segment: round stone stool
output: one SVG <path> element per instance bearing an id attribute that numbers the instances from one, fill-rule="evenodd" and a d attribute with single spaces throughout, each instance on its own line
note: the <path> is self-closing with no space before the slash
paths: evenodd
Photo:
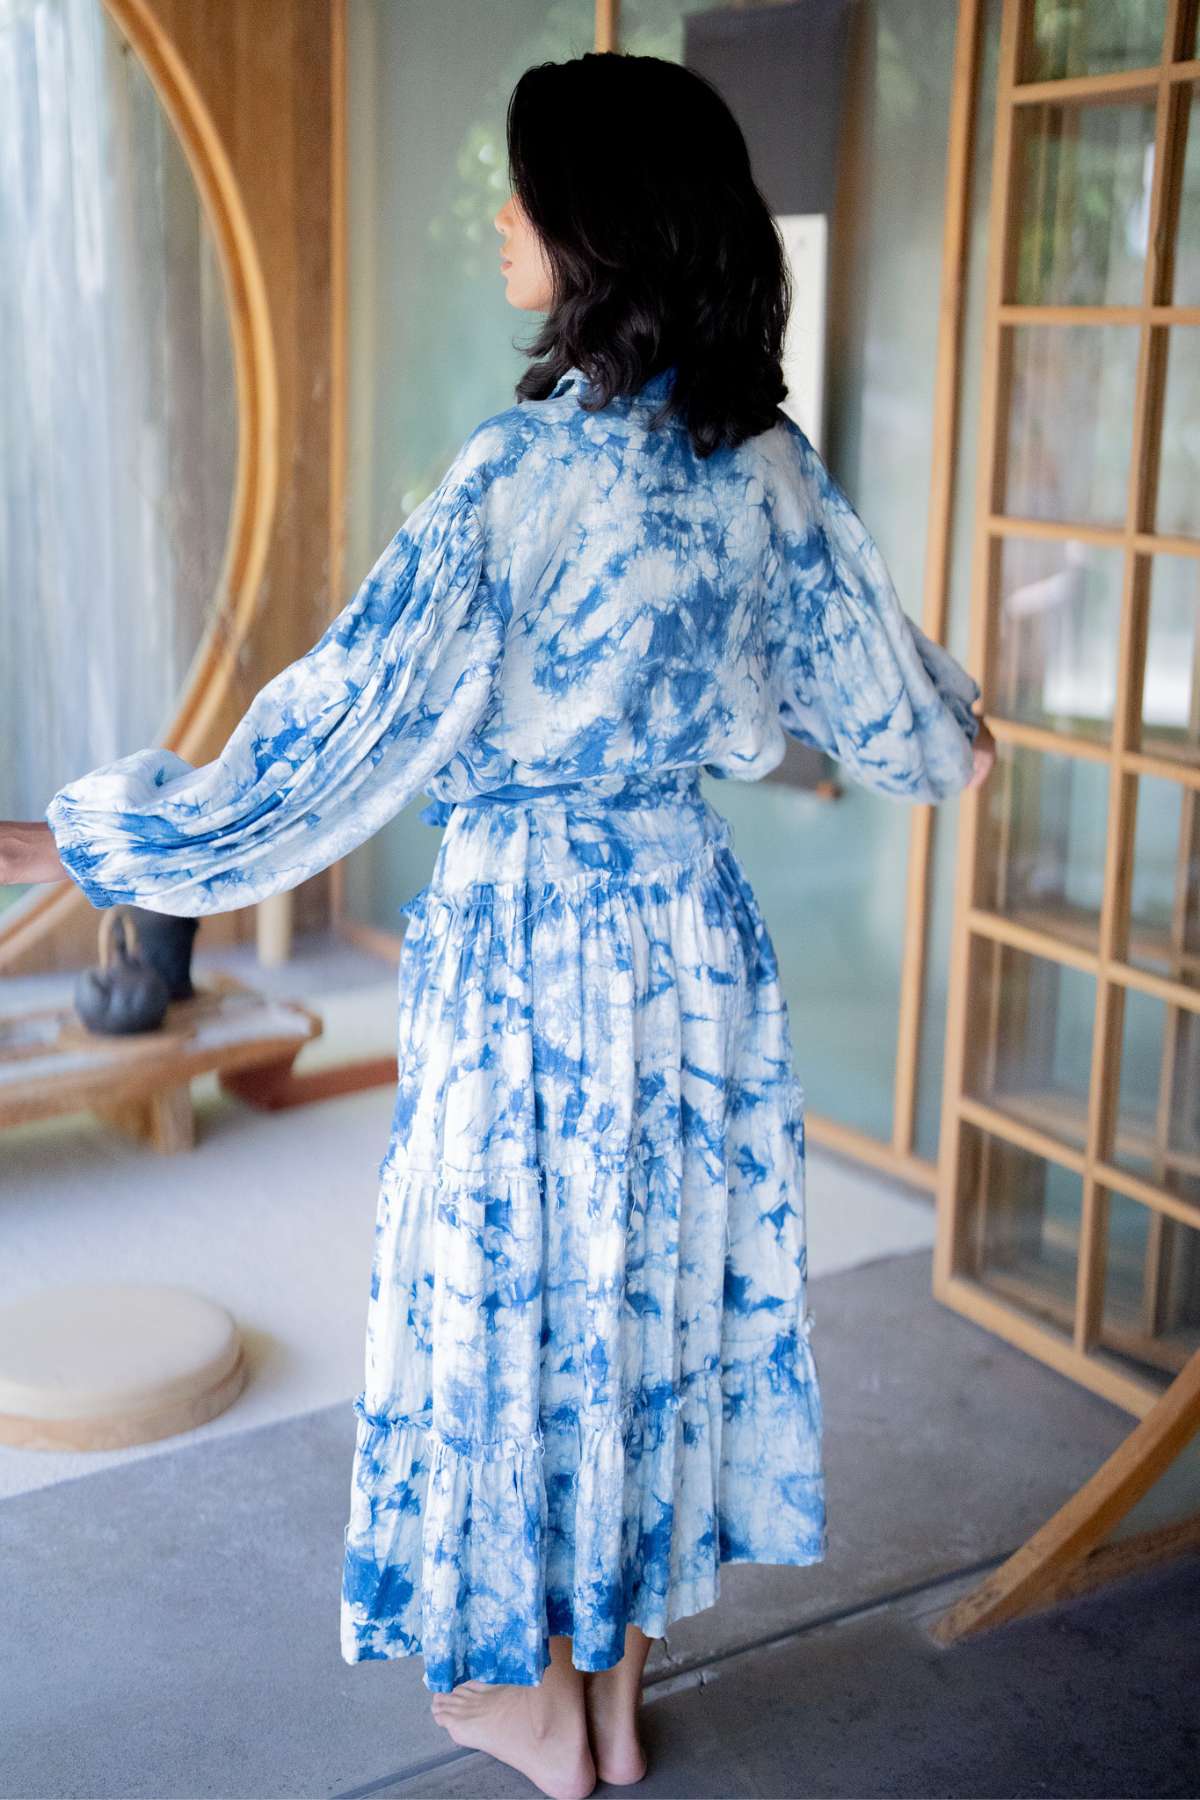
<path id="1" fill-rule="evenodd" d="M 0 1444 L 26 1449 L 98 1451 L 125 1447 L 192 1430 L 224 1411 L 243 1388 L 248 1373 L 235 1320 L 223 1307 L 187 1288 L 171 1285 L 86 1283 L 46 1289 L 0 1309 Z"/>

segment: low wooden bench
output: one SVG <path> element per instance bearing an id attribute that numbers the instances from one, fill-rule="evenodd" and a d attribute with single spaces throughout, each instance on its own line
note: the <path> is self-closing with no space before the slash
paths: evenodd
<path id="1" fill-rule="evenodd" d="M 70 1004 L 0 1017 L 0 1128 L 85 1109 L 130 1136 L 165 1154 L 190 1148 L 196 1140 L 190 1082 L 196 1077 L 216 1070 L 223 1088 L 252 1103 L 270 1108 L 298 1102 L 306 1090 L 291 1068 L 301 1048 L 323 1033 L 321 1017 L 299 1002 L 266 997 L 227 974 L 216 974 L 189 999 L 171 1002 L 161 1028 L 118 1037 L 96 1033 L 84 1026 Z"/>

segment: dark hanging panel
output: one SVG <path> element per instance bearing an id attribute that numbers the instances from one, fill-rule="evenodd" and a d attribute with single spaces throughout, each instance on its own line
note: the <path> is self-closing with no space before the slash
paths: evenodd
<path id="1" fill-rule="evenodd" d="M 757 182 L 774 213 L 833 213 L 852 0 L 795 0 L 794 4 L 736 8 L 685 15 L 685 64 L 714 83 L 736 116 L 747 139 Z"/>
<path id="2" fill-rule="evenodd" d="M 832 241 L 838 157 L 853 0 L 795 0 L 794 4 L 736 8 L 685 15 L 684 64 L 712 82 L 732 109 L 746 137 L 756 180 L 773 214 L 826 214 Z M 809 790 L 836 791 L 835 766 L 820 752 L 790 739 L 782 762 L 766 777 Z"/>

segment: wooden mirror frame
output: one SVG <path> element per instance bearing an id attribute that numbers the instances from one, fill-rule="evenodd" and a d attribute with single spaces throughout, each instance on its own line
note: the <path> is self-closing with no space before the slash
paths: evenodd
<path id="1" fill-rule="evenodd" d="M 107 12 L 140 61 L 186 156 L 217 251 L 225 288 L 234 361 L 238 428 L 237 468 L 225 552 L 208 623 L 164 744 L 191 762 L 208 760 L 213 725 L 229 695 L 242 649 L 258 610 L 278 497 L 279 381 L 266 285 L 241 192 L 212 116 L 170 36 L 145 0 L 101 0 Z M 81 890 L 72 881 L 35 886 L 0 918 L 0 973 L 9 968 L 45 938 L 68 927 L 91 908 Z"/>

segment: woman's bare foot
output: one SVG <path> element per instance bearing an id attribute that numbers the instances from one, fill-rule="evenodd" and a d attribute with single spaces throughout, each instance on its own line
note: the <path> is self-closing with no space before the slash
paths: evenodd
<path id="1" fill-rule="evenodd" d="M 571 1663 L 571 1639 L 551 1637 L 551 1662 L 539 1686 L 523 1686 L 466 1681 L 447 1694 L 434 1694 L 431 1705 L 432 1715 L 458 1745 L 483 1751 L 521 1772 L 552 1800 L 585 1800 L 596 1785 L 596 1767 L 589 1747 L 582 1675 Z"/>
<path id="2" fill-rule="evenodd" d="M 607 1670 L 590 1672 L 584 1676 L 589 1737 L 599 1780 L 614 1785 L 631 1785 L 643 1780 L 648 1765 L 638 1731 L 643 1669 L 652 1641 L 633 1625 L 626 1627 L 626 1650 L 620 1662 Z"/>

